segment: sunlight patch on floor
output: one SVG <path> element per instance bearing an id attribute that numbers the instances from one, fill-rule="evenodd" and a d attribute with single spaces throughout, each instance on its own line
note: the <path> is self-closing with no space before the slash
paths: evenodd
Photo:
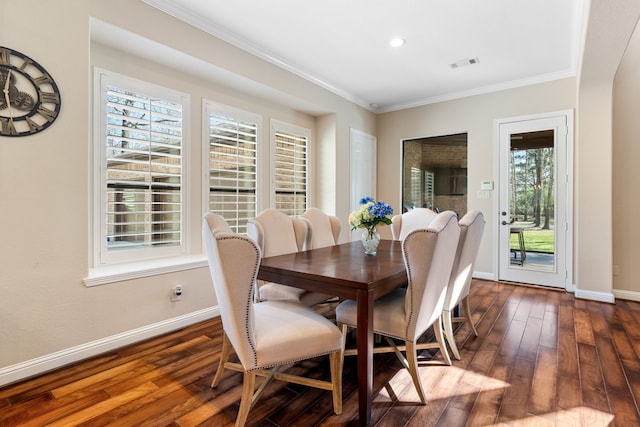
<path id="1" fill-rule="evenodd" d="M 577 407 L 565 410 L 561 410 L 537 416 L 531 416 L 515 420 L 509 420 L 508 422 L 495 424 L 497 426 L 521 427 L 526 426 L 542 426 L 546 425 L 555 426 L 583 426 L 606 427 L 613 423 L 615 415 L 584 406 L 582 407 Z M 555 417 L 555 422 L 549 421 Z"/>
<path id="2" fill-rule="evenodd" d="M 447 400 L 459 395 L 456 391 L 459 387 L 435 387 L 435 383 L 439 381 L 447 381 L 462 378 L 463 374 L 466 382 L 474 384 L 483 384 L 482 390 L 486 391 L 509 387 L 508 383 L 503 381 L 454 366 L 438 366 L 422 367 L 419 368 L 424 391 L 428 400 L 442 399 Z M 408 400 L 413 400 L 413 396 L 418 402 L 418 396 L 408 371 L 405 369 L 400 369 L 380 391 L 374 400 L 376 402 L 394 401 L 397 400 L 396 395 L 408 396 Z"/>

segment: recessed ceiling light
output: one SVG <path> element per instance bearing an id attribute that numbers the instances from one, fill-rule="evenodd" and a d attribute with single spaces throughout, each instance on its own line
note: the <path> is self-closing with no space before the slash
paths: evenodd
<path id="1" fill-rule="evenodd" d="M 395 37 L 391 39 L 389 43 L 391 47 L 398 47 L 404 45 L 406 42 L 406 40 L 402 38 L 398 37 Z"/>

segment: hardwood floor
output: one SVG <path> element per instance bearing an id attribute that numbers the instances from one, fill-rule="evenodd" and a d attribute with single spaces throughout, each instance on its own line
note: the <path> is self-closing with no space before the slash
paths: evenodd
<path id="1" fill-rule="evenodd" d="M 422 407 L 409 377 L 393 354 L 374 355 L 374 398 L 371 423 L 378 426 L 472 426 L 491 425 L 514 426 L 640 426 L 640 303 L 620 300 L 614 305 L 576 299 L 570 294 L 553 290 L 486 281 L 473 281 L 470 302 L 480 337 L 471 337 L 468 326 L 459 327 L 456 334 L 459 343 L 464 342 L 461 352 L 462 358 L 451 366 L 442 366 L 440 355 L 423 352 L 421 374 L 429 402 Z M 0 426 L 144 426 L 225 426 L 234 424 L 241 392 L 241 374 L 227 371 L 217 389 L 210 388 L 221 346 L 221 322 L 216 318 L 155 339 L 140 343 L 19 383 L 0 388 Z M 270 385 L 249 415 L 248 426 L 330 426 L 357 425 L 357 402 L 355 357 L 345 359 L 343 395 L 344 406 L 342 415 L 333 414 L 330 392 L 277 382 Z M 329 358 L 319 358 L 289 368 L 293 372 L 326 375 Z M 328 316 L 332 315 L 333 305 L 325 305 L 321 310 Z"/>

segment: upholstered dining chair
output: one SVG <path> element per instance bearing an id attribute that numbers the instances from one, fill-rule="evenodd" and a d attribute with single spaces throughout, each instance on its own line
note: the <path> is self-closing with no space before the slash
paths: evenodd
<path id="1" fill-rule="evenodd" d="M 338 217 L 327 214 L 320 209 L 313 207 L 308 209 L 303 213 L 302 217 L 307 220 L 310 226 L 311 234 L 311 249 L 312 249 L 336 245 L 338 242 L 339 236 L 341 229 L 341 221 Z"/>
<path id="2" fill-rule="evenodd" d="M 404 213 L 392 216 L 391 232 L 393 240 L 401 240 L 414 229 L 419 228 L 426 228 L 437 215 L 437 213 L 427 208 L 415 208 Z"/>
<path id="3" fill-rule="evenodd" d="M 402 251 L 408 279 L 407 288 L 399 288 L 374 301 L 373 320 L 373 330 L 386 338 L 389 347 L 375 347 L 374 353 L 393 351 L 409 371 L 421 402 L 425 405 L 426 399 L 417 368 L 418 364 L 417 351 L 426 348 L 439 348 L 446 364 L 451 364 L 442 333 L 441 320 L 447 288 L 460 233 L 456 214 L 449 210 L 437 215 L 428 228 L 414 229 L 402 240 Z M 353 355 L 356 351 L 345 349 L 347 328 L 355 328 L 357 319 L 357 306 L 355 301 L 347 300 L 338 305 L 336 312 L 336 320 L 343 333 L 343 355 Z M 438 343 L 417 343 L 418 338 L 432 325 Z M 396 345 L 393 339 L 402 340 L 404 345 Z M 405 351 L 406 357 L 402 357 L 401 351 Z"/>
<path id="4" fill-rule="evenodd" d="M 446 295 L 443 313 L 443 324 L 445 336 L 455 358 L 460 360 L 460 354 L 456 344 L 453 329 L 453 322 L 468 322 L 475 336 L 479 335 L 472 320 L 469 299 L 469 290 L 475 263 L 484 229 L 485 221 L 482 212 L 478 210 L 470 210 L 459 220 L 460 230 L 459 242 Z M 453 309 L 460 304 L 460 317 L 452 317 Z"/>
<path id="5" fill-rule="evenodd" d="M 274 379 L 332 391 L 334 413 L 340 414 L 342 410 L 341 347 L 341 334 L 336 325 L 312 309 L 293 302 L 279 301 L 255 302 L 253 297 L 261 256 L 260 249 L 252 239 L 246 236 L 232 233 L 225 220 L 218 215 L 208 211 L 203 218 L 203 233 L 211 275 L 219 305 L 223 329 L 222 348 L 217 370 L 211 385 L 217 387 L 225 369 L 243 372 L 243 385 L 240 406 L 235 426 L 243 426 L 251 409 L 269 382 Z M 328 354 L 330 361 L 330 381 L 293 375 L 279 371 L 282 366 Z M 268 378 L 254 393 L 256 376 L 262 376 Z M 232 350 L 236 353 L 239 363 L 229 361 Z"/>
<path id="6" fill-rule="evenodd" d="M 264 210 L 258 215 L 247 222 L 247 235 L 255 241 L 260 248 L 263 257 L 276 256 L 311 249 L 311 234 L 309 223 L 304 218 L 293 218 L 278 210 L 269 208 Z M 269 301 L 284 300 L 295 301 L 307 306 L 311 306 L 331 298 L 331 296 L 314 292 L 311 292 L 277 283 L 260 281 L 256 297 L 260 301 Z"/>

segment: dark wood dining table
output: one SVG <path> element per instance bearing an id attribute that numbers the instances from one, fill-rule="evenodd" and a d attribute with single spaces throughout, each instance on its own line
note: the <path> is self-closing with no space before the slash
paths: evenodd
<path id="1" fill-rule="evenodd" d="M 372 325 L 374 300 L 407 283 L 407 277 L 404 265 L 400 241 L 381 240 L 376 255 L 366 255 L 360 241 L 283 255 L 263 258 L 258 273 L 258 279 L 264 280 L 357 301 L 357 352 L 359 407 L 359 421 L 361 425 L 369 425 L 371 418 L 371 409 L 373 377 L 373 330 Z"/>

